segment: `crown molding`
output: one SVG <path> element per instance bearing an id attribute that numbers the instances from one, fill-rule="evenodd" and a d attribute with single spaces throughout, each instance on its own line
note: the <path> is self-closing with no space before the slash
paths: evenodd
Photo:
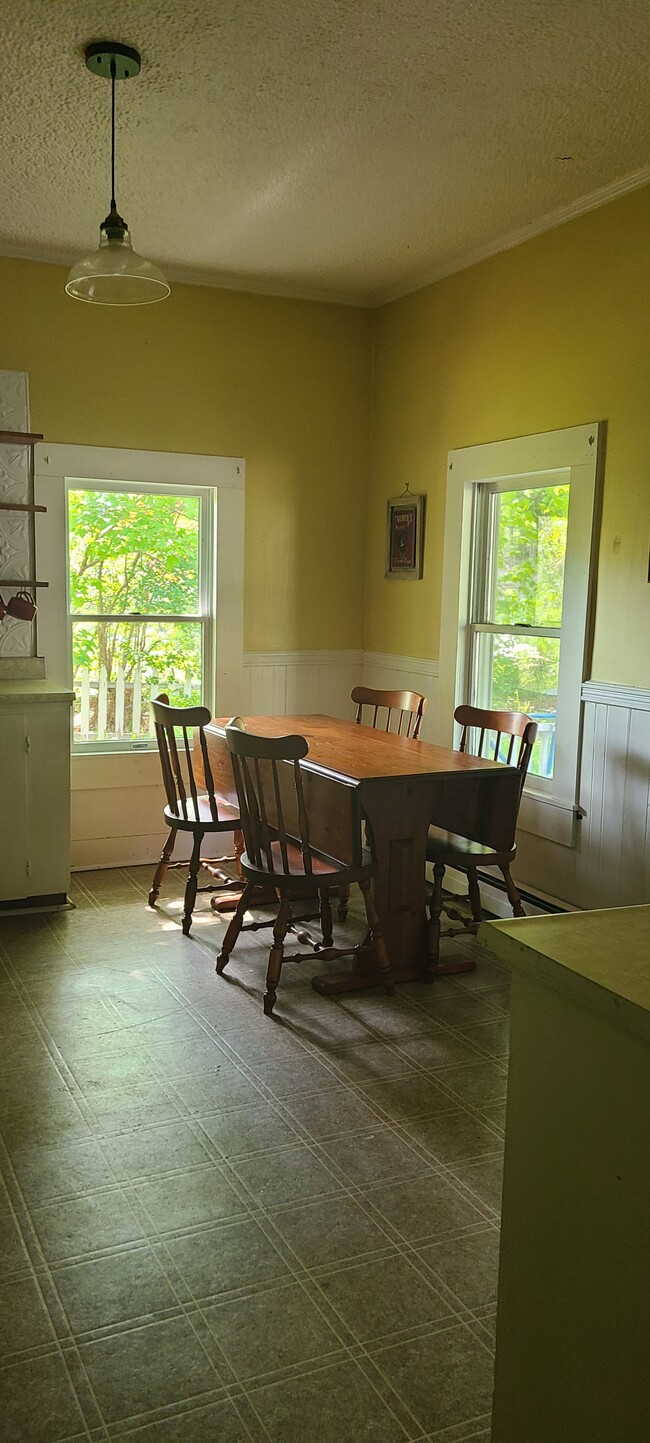
<path id="1" fill-rule="evenodd" d="M 172 265 L 164 265 L 163 269 L 168 277 L 179 284 L 195 285 L 218 289 L 232 290 L 246 293 L 332 305 L 341 305 L 353 308 L 369 308 L 368 296 L 352 296 L 348 293 L 332 291 L 323 291 L 313 288 L 296 286 L 289 283 L 274 282 L 217 272 L 210 272 Z"/>
<path id="2" fill-rule="evenodd" d="M 377 308 L 412 294 L 446 277 L 469 268 L 504 251 L 512 249 L 537 236 L 561 226 L 567 222 L 604 206 L 617 199 L 644 187 L 650 183 L 650 166 L 646 166 L 612 182 L 553 211 L 474 250 L 457 254 L 442 265 L 421 274 L 406 284 L 378 291 L 365 303 L 371 308 Z"/>
<path id="3" fill-rule="evenodd" d="M 246 276 L 162 263 L 162 268 L 171 281 L 181 284 L 330 305 L 339 305 L 362 309 L 374 309 L 413 294 L 440 280 L 467 269 L 502 252 L 515 248 L 525 242 L 650 184 L 650 166 L 646 166 L 548 213 L 542 217 L 470 251 L 456 253 L 443 264 L 420 274 L 406 283 L 356 295 Z M 79 252 L 0 242 L 0 257 L 71 267 L 79 258 Z"/>
<path id="4" fill-rule="evenodd" d="M 274 282 L 245 276 L 180 266 L 158 261 L 165 274 L 170 281 L 180 284 L 246 293 L 332 305 L 340 305 L 364 309 L 370 306 L 368 295 L 354 296 L 344 292 L 326 291 L 293 285 L 289 282 Z M 80 252 L 11 244 L 0 242 L 0 257 L 53 265 L 69 268 L 80 258 Z"/>

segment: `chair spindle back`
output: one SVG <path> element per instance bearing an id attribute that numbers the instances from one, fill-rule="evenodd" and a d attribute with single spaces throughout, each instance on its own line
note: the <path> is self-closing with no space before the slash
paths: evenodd
<path id="1" fill-rule="evenodd" d="M 387 732 L 391 732 L 391 723 L 394 712 L 398 714 L 397 719 L 396 734 L 418 741 L 428 699 L 420 694 L 409 691 L 378 690 L 359 686 L 352 689 L 351 698 L 357 708 L 355 718 L 356 724 L 363 724 L 363 707 L 367 706 L 373 708 L 370 726 L 374 729 L 381 728 Z M 378 713 L 386 709 L 385 727 Z"/>
<path id="2" fill-rule="evenodd" d="M 198 792 L 194 769 L 192 744 L 189 734 L 190 729 L 198 732 L 205 782 L 205 791 L 200 794 L 208 798 L 212 821 L 219 822 L 219 816 L 204 729 L 211 718 L 209 709 L 202 707 L 178 708 L 170 705 L 168 695 L 163 692 L 151 703 L 164 786 L 169 807 L 176 816 L 186 821 L 198 818 Z M 188 796 L 194 812 L 194 818 L 189 817 Z M 180 748 L 176 733 L 178 729 L 183 734 Z"/>
<path id="3" fill-rule="evenodd" d="M 313 858 L 300 762 L 308 753 L 308 744 L 305 738 L 296 735 L 277 738 L 266 738 L 245 731 L 241 719 L 236 718 L 226 728 L 226 739 L 232 762 L 247 856 L 252 864 L 276 875 L 290 875 L 289 846 L 299 845 L 305 873 L 310 876 L 313 871 Z"/>
<path id="4" fill-rule="evenodd" d="M 477 708 L 469 705 L 461 705 L 455 709 L 454 720 L 462 727 L 459 751 L 468 752 L 472 731 L 478 731 L 478 744 L 472 751 L 472 755 L 490 757 L 495 761 L 503 761 L 508 765 L 515 765 L 520 775 L 520 794 L 523 789 L 538 728 L 536 723 L 526 714 Z M 505 757 L 499 755 L 503 738 L 506 749 Z M 515 758 L 515 743 L 518 738 L 519 744 Z M 494 742 L 490 741 L 494 733 Z"/>

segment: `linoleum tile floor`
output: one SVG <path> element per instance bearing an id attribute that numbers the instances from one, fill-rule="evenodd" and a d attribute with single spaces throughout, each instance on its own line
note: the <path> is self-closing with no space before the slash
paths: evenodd
<path id="1" fill-rule="evenodd" d="M 225 925 L 200 895 L 191 940 L 180 934 L 181 876 L 170 877 L 155 912 L 145 905 L 152 868 L 76 874 L 71 895 L 76 910 L 0 919 L 0 1438 L 16 1443 L 99 1440 L 170 1443 L 421 1443 L 489 1440 L 508 1019 L 508 975 L 484 952 L 473 974 L 401 986 L 393 999 L 376 990 L 327 999 L 310 988 L 310 977 L 339 963 L 285 966 L 273 1019 L 264 1018 L 261 1005 L 269 932 L 244 933 L 223 979 L 213 969 Z M 361 933 L 361 912 L 354 904 L 345 930 Z"/>

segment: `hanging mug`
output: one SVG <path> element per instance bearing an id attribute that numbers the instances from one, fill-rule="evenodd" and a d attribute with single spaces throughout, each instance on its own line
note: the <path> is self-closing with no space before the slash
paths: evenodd
<path id="1" fill-rule="evenodd" d="M 37 607 L 30 593 L 27 590 L 23 589 L 11 596 L 6 606 L 6 613 L 15 618 L 30 622 L 36 614 Z"/>

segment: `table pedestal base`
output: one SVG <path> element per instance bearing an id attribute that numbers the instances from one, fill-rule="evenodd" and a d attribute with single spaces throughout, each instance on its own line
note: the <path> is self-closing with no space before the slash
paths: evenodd
<path id="1" fill-rule="evenodd" d="M 243 887 L 239 884 L 233 884 L 239 887 L 238 891 L 232 891 L 222 897 L 212 897 L 210 905 L 215 912 L 224 913 L 236 910 L 243 893 Z M 270 887 L 266 888 L 260 887 L 255 891 L 250 905 L 257 907 L 272 906 L 277 903 L 277 895 L 274 889 Z"/>
<path id="2" fill-rule="evenodd" d="M 318 993 L 325 996 L 382 986 L 384 986 L 384 980 L 378 970 L 374 968 L 364 971 L 353 969 L 319 976 L 312 979 L 312 985 Z M 422 972 L 420 968 L 413 968 L 408 970 L 393 972 L 393 982 L 398 983 L 409 981 L 422 980 Z"/>
<path id="3" fill-rule="evenodd" d="M 476 961 L 462 954 L 455 953 L 440 957 L 435 960 L 435 965 L 427 967 L 427 980 L 434 981 L 437 976 L 456 975 L 476 971 Z"/>

